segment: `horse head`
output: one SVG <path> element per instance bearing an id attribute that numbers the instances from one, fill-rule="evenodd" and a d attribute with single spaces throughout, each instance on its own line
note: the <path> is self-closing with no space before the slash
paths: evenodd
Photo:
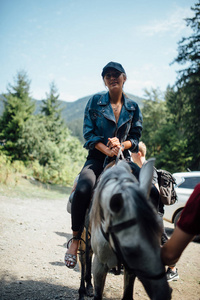
<path id="1" fill-rule="evenodd" d="M 161 228 L 158 216 L 149 198 L 152 182 L 154 159 L 150 159 L 146 164 L 142 166 L 139 177 L 139 182 L 133 175 L 129 166 L 125 161 L 121 161 L 116 165 L 104 172 L 101 177 L 94 194 L 90 218 L 91 218 L 92 238 L 94 233 L 96 235 L 93 242 L 94 248 L 94 253 L 98 254 L 104 251 L 100 242 L 98 246 L 98 233 L 103 235 L 113 252 L 113 254 L 125 267 L 129 273 L 134 273 L 142 282 L 149 295 L 152 293 L 152 284 L 157 290 L 158 298 L 154 299 L 170 299 L 169 287 L 166 280 L 165 270 L 160 258 L 160 248 Z M 161 298 L 159 292 L 165 290 L 167 297 Z M 158 281 L 162 283 L 162 290 L 158 286 Z M 114 264 L 117 261 L 111 257 L 110 258 Z M 109 257 L 106 263 L 110 267 Z M 100 260 L 104 257 L 101 254 Z"/>

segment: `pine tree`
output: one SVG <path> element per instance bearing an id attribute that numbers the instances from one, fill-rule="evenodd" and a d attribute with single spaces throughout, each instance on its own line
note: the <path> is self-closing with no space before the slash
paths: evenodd
<path id="1" fill-rule="evenodd" d="M 42 113 L 46 116 L 45 121 L 46 130 L 48 131 L 50 135 L 53 142 L 60 143 L 66 130 L 63 119 L 61 115 L 62 109 L 60 108 L 59 97 L 58 91 L 54 82 L 53 81 L 50 85 L 50 91 L 49 95 L 47 92 L 46 97 L 46 99 L 42 101 L 43 103 L 41 110 Z"/>
<path id="2" fill-rule="evenodd" d="M 41 110 L 44 115 L 52 117 L 55 119 L 60 117 L 61 110 L 59 108 L 59 101 L 58 103 L 59 96 L 58 91 L 54 82 L 50 83 L 50 94 L 46 93 L 46 100 L 41 101 L 43 102 L 43 104 Z"/>
<path id="3" fill-rule="evenodd" d="M 185 136 L 188 140 L 187 145 L 188 151 L 192 156 L 192 161 L 189 167 L 195 170 L 200 170 L 200 116 L 200 50 L 200 2 L 198 1 L 195 6 L 191 8 L 195 14 L 193 18 L 186 18 L 187 26 L 190 26 L 194 33 L 190 36 L 182 39 L 178 44 L 178 57 L 173 61 L 183 65 L 187 63 L 188 67 L 179 71 L 177 80 L 176 84 L 177 92 L 177 100 L 179 97 L 179 103 L 183 102 L 182 103 L 182 119 L 180 120 L 184 125 L 185 132 Z"/>
<path id="4" fill-rule="evenodd" d="M 20 159 L 20 149 L 16 145 L 18 139 L 19 139 L 21 131 L 23 125 L 30 117 L 33 113 L 35 109 L 35 104 L 30 96 L 30 82 L 27 75 L 25 71 L 20 71 L 14 80 L 16 85 L 9 84 L 8 89 L 7 87 L 8 93 L 4 95 L 5 99 L 4 104 L 4 111 L 0 121 L 0 139 L 5 141 L 4 150 L 7 154 L 11 156 L 15 159 Z"/>

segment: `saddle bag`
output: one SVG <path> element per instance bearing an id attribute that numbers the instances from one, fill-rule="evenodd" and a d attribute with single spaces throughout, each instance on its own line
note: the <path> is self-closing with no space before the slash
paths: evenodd
<path id="1" fill-rule="evenodd" d="M 160 192 L 160 199 L 164 205 L 173 205 L 177 200 L 177 195 L 174 187 L 176 183 L 176 181 L 174 177 L 173 177 L 171 173 L 165 170 L 160 169 L 158 170 L 157 171 L 158 177 L 158 181 Z"/>

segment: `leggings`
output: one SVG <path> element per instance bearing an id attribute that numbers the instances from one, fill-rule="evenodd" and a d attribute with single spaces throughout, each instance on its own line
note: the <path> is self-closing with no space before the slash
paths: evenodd
<path id="1" fill-rule="evenodd" d="M 88 159 L 85 163 L 84 167 L 80 173 L 79 179 L 74 194 L 72 204 L 72 210 L 71 214 L 72 220 L 72 230 L 75 231 L 79 231 L 80 234 L 82 229 L 84 224 L 84 223 L 86 211 L 89 206 L 92 196 L 95 185 L 100 174 L 102 173 L 103 169 L 103 162 L 95 159 Z"/>

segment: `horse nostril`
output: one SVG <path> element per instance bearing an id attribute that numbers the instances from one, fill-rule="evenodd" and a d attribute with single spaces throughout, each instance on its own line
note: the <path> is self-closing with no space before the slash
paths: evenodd
<path id="1" fill-rule="evenodd" d="M 123 203 L 124 203 L 121 193 L 119 193 L 114 195 L 113 195 L 111 199 L 110 200 L 110 207 L 113 212 L 117 213 L 121 212 L 120 211 L 123 207 Z"/>

